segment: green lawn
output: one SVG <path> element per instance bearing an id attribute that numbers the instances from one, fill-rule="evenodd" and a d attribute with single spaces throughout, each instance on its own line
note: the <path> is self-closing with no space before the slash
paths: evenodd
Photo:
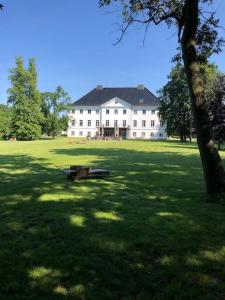
<path id="1" fill-rule="evenodd" d="M 74 139 L 62 138 L 61 139 L 32 142 L 8 142 L 0 141 L 0 300 L 45 299 L 140 299 L 146 300 L 225 299 L 225 201 L 211 199 L 206 195 L 198 151 L 195 144 L 182 144 L 178 142 L 124 141 L 89 141 L 85 144 L 76 143 Z M 77 183 L 67 181 L 63 169 L 72 164 L 85 164 L 110 169 L 112 175 L 106 180 L 83 180 Z M 225 150 L 221 153 L 225 158 Z"/>

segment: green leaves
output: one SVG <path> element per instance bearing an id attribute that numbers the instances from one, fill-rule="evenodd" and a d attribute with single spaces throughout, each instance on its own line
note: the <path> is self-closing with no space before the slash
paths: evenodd
<path id="1" fill-rule="evenodd" d="M 11 132 L 11 127 L 12 113 L 12 109 L 6 105 L 2 104 L 0 104 L 0 138 L 8 138 L 10 136 Z"/>
<path id="2" fill-rule="evenodd" d="M 16 66 L 10 70 L 10 74 L 9 78 L 11 82 L 11 87 L 8 91 L 9 96 L 8 99 L 8 103 L 12 105 L 12 132 L 11 134 L 20 140 L 34 140 L 40 138 L 41 134 L 41 124 L 43 120 L 43 115 L 40 110 L 41 100 L 40 93 L 37 88 L 37 75 L 35 62 L 34 58 L 29 60 L 29 65 L 28 69 L 24 69 L 24 63 L 22 57 L 16 57 Z"/>
<path id="3" fill-rule="evenodd" d="M 61 86 L 58 86 L 55 91 L 56 92 L 48 92 L 42 93 L 42 99 L 41 110 L 45 117 L 45 119 L 42 125 L 42 133 L 53 137 L 57 136 L 60 132 L 68 130 L 67 129 L 68 123 L 68 119 L 66 115 L 65 114 L 69 108 L 70 101 L 70 97 L 68 95 Z"/>
<path id="4" fill-rule="evenodd" d="M 160 100 L 161 104 L 160 113 L 163 120 L 167 122 L 167 129 L 169 135 L 175 135 L 180 136 L 180 140 L 185 140 L 190 133 L 190 122 L 192 118 L 191 107 L 191 102 L 185 72 L 182 64 L 178 63 L 173 67 L 169 76 L 167 84 L 159 91 L 160 95 Z"/>

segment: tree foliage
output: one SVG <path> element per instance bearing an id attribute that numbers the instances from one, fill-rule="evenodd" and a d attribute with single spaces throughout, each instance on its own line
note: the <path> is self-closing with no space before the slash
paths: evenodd
<path id="1" fill-rule="evenodd" d="M 11 127 L 12 117 L 12 110 L 9 106 L 2 104 L 0 104 L 0 138 L 2 138 L 6 139 L 10 137 L 12 129 Z"/>
<path id="2" fill-rule="evenodd" d="M 214 82 L 209 92 L 208 93 L 208 98 L 210 115 L 210 119 L 212 123 L 213 134 L 214 138 L 218 143 L 218 147 L 220 150 L 220 146 L 225 140 L 225 74 L 219 73 L 218 73 Z"/>
<path id="3" fill-rule="evenodd" d="M 55 137 L 56 136 L 62 132 L 67 130 L 68 122 L 68 118 L 66 114 L 66 113 L 69 108 L 70 98 L 67 93 L 66 93 L 62 87 L 58 86 L 55 92 L 48 92 L 42 93 L 42 100 L 41 109 L 45 119 L 42 126 L 42 133 L 47 135 Z"/>
<path id="4" fill-rule="evenodd" d="M 184 68 L 182 64 L 176 64 L 172 69 L 168 77 L 168 81 L 164 87 L 159 91 L 160 104 L 160 113 L 162 120 L 166 121 L 167 127 L 167 132 L 169 136 L 175 135 L 179 136 L 181 141 L 186 141 L 186 137 L 190 135 L 190 125 L 192 117 L 191 106 L 191 101 L 187 82 L 185 73 Z"/>
<path id="5" fill-rule="evenodd" d="M 173 66 L 171 71 L 168 77 L 168 81 L 164 87 L 159 90 L 159 96 L 161 105 L 160 109 L 160 113 L 162 118 L 167 124 L 167 129 L 168 135 L 175 135 L 179 136 L 181 141 L 185 141 L 187 136 L 191 137 L 192 125 L 194 128 L 191 106 L 191 100 L 184 67 L 180 60 L 175 60 L 176 64 Z M 201 65 L 201 72 L 204 83 L 205 88 L 205 92 L 210 113 L 212 115 L 213 105 L 216 101 L 216 97 L 217 89 L 218 85 L 214 85 L 219 74 L 217 68 L 215 64 L 208 63 L 208 64 Z M 213 131 L 214 133 L 215 128 L 214 126 Z M 222 120 L 218 121 L 221 122 Z"/>
<path id="6" fill-rule="evenodd" d="M 43 116 L 40 110 L 41 100 L 40 94 L 37 88 L 37 76 L 36 67 L 34 59 L 29 59 L 29 65 L 28 69 L 25 69 L 23 59 L 20 57 L 16 57 L 16 66 L 10 70 L 10 74 L 9 78 L 11 82 L 11 86 L 8 90 L 9 97 L 8 98 L 8 103 L 12 105 L 12 135 L 21 140 L 34 140 L 40 138 L 41 134 L 41 123 L 43 119 Z"/>
<path id="7" fill-rule="evenodd" d="M 185 6 L 188 1 L 184 0 L 98 0 L 101 7 L 109 5 L 115 2 L 120 2 L 122 9 L 122 18 L 123 22 L 121 26 L 121 34 L 116 43 L 120 42 L 126 33 L 129 27 L 134 23 L 141 24 L 146 27 L 146 31 L 150 24 L 157 25 L 164 22 L 170 27 L 174 24 L 178 29 L 178 41 L 181 41 L 182 30 L 184 29 L 185 21 Z M 210 5 L 214 0 L 200 0 L 199 12 L 198 29 L 197 27 L 196 44 L 199 61 L 205 63 L 208 57 L 215 53 L 219 53 L 221 50 L 225 42 L 223 38 L 218 36 L 217 28 L 219 27 L 219 19 L 215 18 L 215 12 L 210 10 Z"/>

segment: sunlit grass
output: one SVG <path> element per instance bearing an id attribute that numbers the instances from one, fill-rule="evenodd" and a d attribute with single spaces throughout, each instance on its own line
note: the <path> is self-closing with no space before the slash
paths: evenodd
<path id="1" fill-rule="evenodd" d="M 77 139 L 61 138 L 60 139 L 29 142 L 0 142 L 0 300 L 29 299 L 167 299 L 224 299 L 225 295 L 225 199 L 206 196 L 199 153 L 195 143 L 180 143 L 176 141 L 89 141 L 81 145 Z M 81 164 L 109 169 L 112 175 L 104 180 L 82 180 L 75 183 L 66 179 L 63 169 L 76 164 Z M 220 153 L 225 159 L 225 150 Z"/>

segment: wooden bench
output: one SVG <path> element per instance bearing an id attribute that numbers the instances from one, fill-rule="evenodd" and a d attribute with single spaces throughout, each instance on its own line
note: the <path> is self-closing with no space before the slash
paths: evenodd
<path id="1" fill-rule="evenodd" d="M 97 169 L 85 166 L 81 166 L 75 165 L 77 166 L 70 166 L 70 169 L 66 170 L 65 171 L 66 175 L 67 173 L 68 179 L 76 180 L 74 181 L 86 178 L 103 178 L 110 175 L 110 172 L 107 170 L 101 169 Z"/>

